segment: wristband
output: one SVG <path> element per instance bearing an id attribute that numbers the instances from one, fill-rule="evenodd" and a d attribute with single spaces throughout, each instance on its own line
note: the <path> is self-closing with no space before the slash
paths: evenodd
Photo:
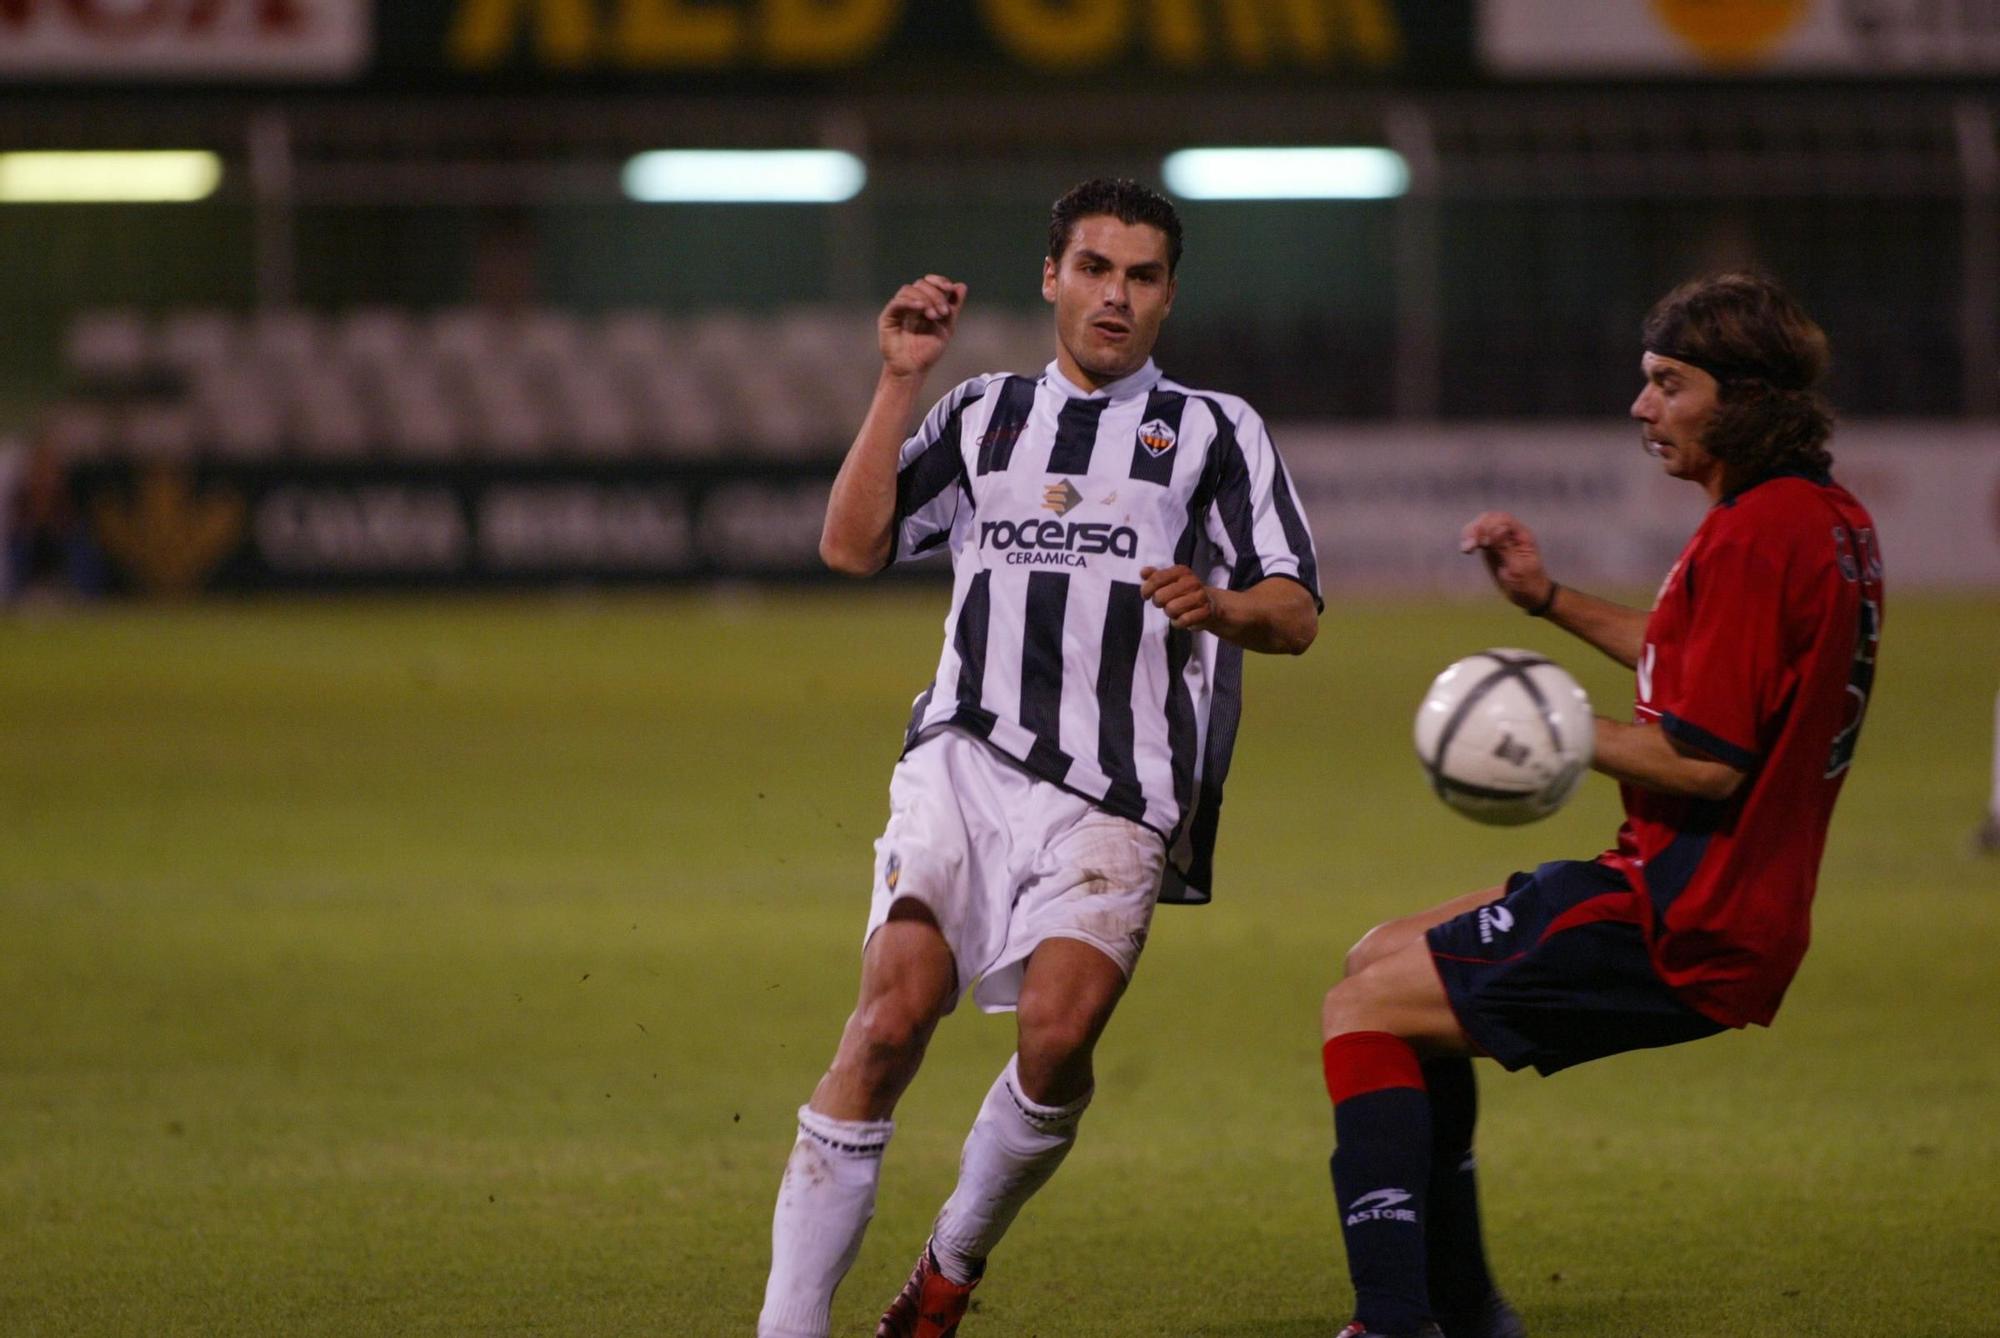
<path id="1" fill-rule="evenodd" d="M 1551 581 L 1548 592 L 1544 599 L 1533 607 L 1526 609 L 1527 615 L 1534 618 L 1543 618 L 1549 613 L 1558 594 L 1562 588 L 1559 583 Z"/>

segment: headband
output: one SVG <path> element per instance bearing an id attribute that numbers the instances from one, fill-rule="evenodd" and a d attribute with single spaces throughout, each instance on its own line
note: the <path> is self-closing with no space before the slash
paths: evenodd
<path id="1" fill-rule="evenodd" d="M 1803 390 L 1808 387 L 1796 383 L 1796 379 L 1778 376 L 1770 367 L 1758 364 L 1725 361 L 1704 356 L 1669 345 L 1647 347 L 1645 351 L 1695 367 L 1707 373 L 1721 385 L 1750 380 L 1761 380 L 1780 390 Z"/>

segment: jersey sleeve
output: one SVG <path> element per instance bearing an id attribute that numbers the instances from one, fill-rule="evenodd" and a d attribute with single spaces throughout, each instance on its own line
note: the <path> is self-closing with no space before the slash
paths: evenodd
<path id="1" fill-rule="evenodd" d="M 1684 576 L 1691 606 L 1677 687 L 1668 699 L 1657 702 L 1662 729 L 1677 741 L 1739 769 L 1750 770 L 1761 760 L 1766 742 L 1791 693 L 1795 675 L 1786 647 L 1786 573 L 1777 536 L 1754 534 L 1747 525 L 1723 531 L 1697 555 Z"/>
<path id="2" fill-rule="evenodd" d="M 1323 608 L 1314 546 L 1289 475 L 1261 419 L 1245 406 L 1237 406 L 1233 416 L 1215 401 L 1205 401 L 1216 419 L 1213 497 L 1206 516 L 1207 534 L 1228 565 L 1230 589 L 1244 590 L 1271 576 L 1283 576 L 1300 582 L 1313 597 L 1316 606 Z"/>
<path id="3" fill-rule="evenodd" d="M 891 562 L 926 556 L 947 544 L 964 498 L 961 485 L 966 475 L 962 452 L 962 420 L 967 407 L 975 402 L 991 378 L 981 375 L 961 383 L 936 403 L 915 434 L 906 440 L 899 451 Z"/>

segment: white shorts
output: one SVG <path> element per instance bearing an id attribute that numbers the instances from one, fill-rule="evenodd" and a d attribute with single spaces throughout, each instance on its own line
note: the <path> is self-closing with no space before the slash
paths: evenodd
<path id="1" fill-rule="evenodd" d="M 886 920 L 895 900 L 914 897 L 932 912 L 956 961 L 957 991 L 945 1010 L 950 1011 L 975 979 L 974 1002 L 987 1013 L 1016 1007 L 1029 953 L 1047 938 L 1067 938 L 1090 944 L 1113 960 L 1129 980 L 1147 936 L 1164 868 L 1164 840 L 1145 825 L 1104 812 L 1088 801 L 1035 776 L 983 742 L 958 730 L 943 729 L 922 741 L 899 762 L 890 780 L 891 816 L 876 849 L 872 904 L 864 943 Z"/>

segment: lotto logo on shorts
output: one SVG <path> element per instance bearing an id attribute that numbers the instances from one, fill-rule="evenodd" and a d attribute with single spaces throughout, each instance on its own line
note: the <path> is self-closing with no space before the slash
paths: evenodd
<path id="1" fill-rule="evenodd" d="M 900 878 L 900 856 L 896 853 L 892 852 L 889 856 L 886 864 L 884 876 L 884 883 L 887 890 L 893 893 L 897 888 Z"/>
<path id="2" fill-rule="evenodd" d="M 1399 1188 L 1386 1188 L 1362 1195 L 1351 1204 L 1345 1222 L 1348 1227 L 1374 1221 L 1414 1223 L 1418 1220 L 1415 1209 L 1400 1207 L 1413 1199 L 1412 1193 Z"/>
<path id="3" fill-rule="evenodd" d="M 1484 944 L 1490 944 L 1495 937 L 1510 933 L 1514 925 L 1514 918 L 1510 910 L 1503 906 L 1494 905 L 1481 908 L 1478 914 L 1478 921 L 1480 941 Z"/>

